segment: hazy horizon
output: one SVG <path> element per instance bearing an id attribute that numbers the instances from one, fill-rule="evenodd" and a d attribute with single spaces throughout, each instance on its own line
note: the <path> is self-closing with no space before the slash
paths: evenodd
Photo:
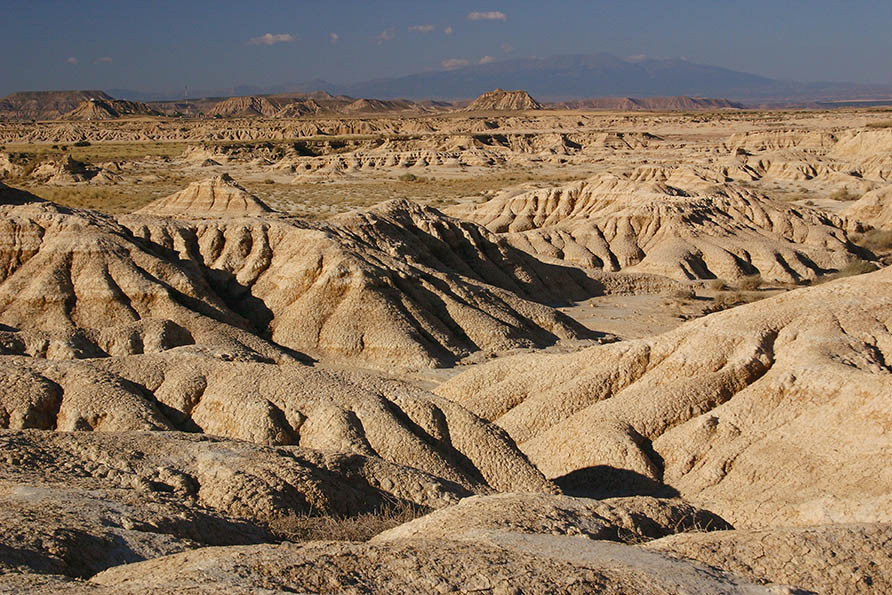
<path id="1" fill-rule="evenodd" d="M 492 3 L 468 2 L 441 3 L 344 1 L 322 5 L 305 2 L 219 3 L 202 0 L 183 4 L 165 1 L 148 4 L 98 0 L 87 5 L 40 0 L 8 6 L 0 47 L 8 57 L 0 68 L 0 95 L 22 90 L 79 89 L 129 89 L 149 93 L 170 93 L 184 89 L 229 89 L 239 86 L 271 86 L 320 79 L 343 84 L 510 59 L 605 52 L 621 57 L 679 58 L 782 80 L 892 84 L 892 38 L 886 31 L 892 16 L 892 4 L 858 0 L 847 2 L 832 0 L 769 2 L 765 0 L 730 4 L 692 0 L 671 4 L 646 0 L 628 3 L 569 1 L 546 7 L 529 1 Z"/>

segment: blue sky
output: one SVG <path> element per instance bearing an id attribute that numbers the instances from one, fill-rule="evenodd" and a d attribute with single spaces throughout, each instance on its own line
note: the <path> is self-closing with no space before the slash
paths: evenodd
<path id="1" fill-rule="evenodd" d="M 752 0 L 744 2 L 692 0 L 453 1 L 449 2 L 345 0 L 313 1 L 208 1 L 3 0 L 0 27 L 0 95 L 25 89 L 112 88 L 164 91 L 184 88 L 227 88 L 242 84 L 269 85 L 321 78 L 341 84 L 489 60 L 605 51 L 620 56 L 684 57 L 689 60 L 783 79 L 892 83 L 892 0 Z"/>

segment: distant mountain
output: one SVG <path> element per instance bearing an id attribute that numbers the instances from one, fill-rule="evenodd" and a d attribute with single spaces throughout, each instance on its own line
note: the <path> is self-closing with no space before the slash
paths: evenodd
<path id="1" fill-rule="evenodd" d="M 599 97 L 630 96 L 636 97 L 675 96 L 725 97 L 737 100 L 762 101 L 766 100 L 843 99 L 892 95 L 892 86 L 862 85 L 847 83 L 804 83 L 777 80 L 724 68 L 699 64 L 679 59 L 658 59 L 624 60 L 605 52 L 591 55 L 567 55 L 544 58 L 517 59 L 476 65 L 450 70 L 420 73 L 402 77 L 381 79 L 326 89 L 331 92 L 364 97 L 393 98 L 397 97 L 454 99 L 475 97 L 496 87 L 507 89 L 523 89 L 540 100 L 555 101 Z"/>

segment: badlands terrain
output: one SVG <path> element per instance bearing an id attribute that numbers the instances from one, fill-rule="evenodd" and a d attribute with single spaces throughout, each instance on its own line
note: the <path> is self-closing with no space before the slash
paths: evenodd
<path id="1" fill-rule="evenodd" d="M 892 591 L 892 227 L 892 114 L 880 110 L 748 111 L 718 100 L 704 101 L 699 111 L 652 111 L 649 103 L 619 105 L 631 111 L 588 111 L 598 104 L 544 106 L 524 93 L 497 90 L 465 105 L 315 97 L 236 97 L 202 107 L 204 118 L 170 117 L 167 106 L 123 102 L 92 92 L 21 104 L 47 120 L 0 122 L 0 565 L 2 592 L 343 592 L 876 593 Z"/>

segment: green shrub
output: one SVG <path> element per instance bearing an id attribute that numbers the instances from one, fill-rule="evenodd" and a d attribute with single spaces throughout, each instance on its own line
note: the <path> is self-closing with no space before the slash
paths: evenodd
<path id="1" fill-rule="evenodd" d="M 73 142 L 73 146 L 78 147 L 86 147 L 91 146 L 90 142 L 86 140 L 80 140 L 74 143 Z"/>

